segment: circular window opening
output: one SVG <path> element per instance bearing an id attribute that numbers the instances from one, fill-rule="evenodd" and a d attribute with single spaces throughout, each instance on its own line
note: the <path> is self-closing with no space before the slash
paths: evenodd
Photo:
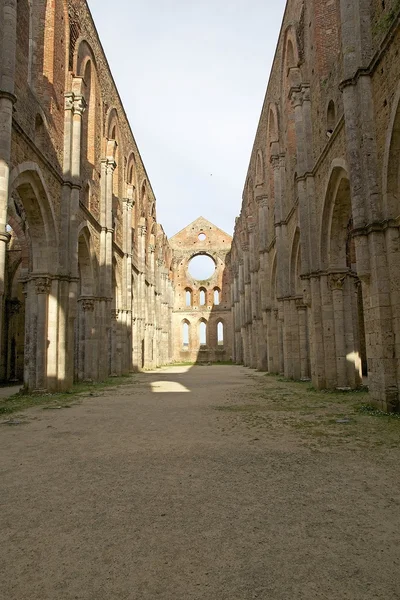
<path id="1" fill-rule="evenodd" d="M 189 262 L 189 273 L 194 279 L 202 281 L 210 278 L 215 272 L 216 266 L 213 260 L 210 256 L 206 255 L 195 255 Z"/>
<path id="2" fill-rule="evenodd" d="M 200 233 L 198 236 L 199 241 L 204 241 L 206 239 L 206 235 L 204 233 Z"/>

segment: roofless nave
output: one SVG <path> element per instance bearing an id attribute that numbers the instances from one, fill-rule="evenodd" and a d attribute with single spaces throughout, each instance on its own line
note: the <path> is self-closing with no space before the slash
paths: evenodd
<path id="1" fill-rule="evenodd" d="M 400 43 L 398 1 L 289 0 L 256 137 L 231 251 L 229 235 L 219 239 L 220 229 L 197 220 L 193 232 L 183 234 L 184 251 L 179 248 L 179 235 L 168 241 L 156 217 L 156 204 L 152 189 L 114 84 L 86 3 L 75 0 L 31 3 L 26 0 L 0 0 L 0 166 L 1 380 L 23 380 L 27 389 L 65 390 L 76 380 L 94 380 L 183 359 L 228 360 L 297 378 L 311 378 L 316 388 L 357 387 L 367 375 L 372 399 L 386 410 L 399 410 L 400 345 L 399 219 Z M 188 277 L 187 264 L 195 253 L 209 253 L 217 269 L 204 282 Z"/>

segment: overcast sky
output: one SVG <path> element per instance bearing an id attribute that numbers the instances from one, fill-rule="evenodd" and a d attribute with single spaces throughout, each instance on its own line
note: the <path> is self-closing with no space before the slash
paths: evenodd
<path id="1" fill-rule="evenodd" d="M 107 57 L 157 200 L 157 218 L 169 237 L 201 215 L 231 234 L 239 211 L 247 169 L 285 6 L 284 0 L 113 0 L 88 0 Z"/>

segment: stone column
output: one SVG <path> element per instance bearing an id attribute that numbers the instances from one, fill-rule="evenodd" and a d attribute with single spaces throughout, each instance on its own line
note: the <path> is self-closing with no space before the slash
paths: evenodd
<path id="1" fill-rule="evenodd" d="M 296 301 L 296 307 L 298 315 L 299 331 L 300 359 L 300 378 L 302 381 L 310 379 L 309 368 L 309 360 L 308 337 L 307 314 L 307 307 L 300 299 Z"/>
<path id="2" fill-rule="evenodd" d="M 95 302 L 93 298 L 85 298 L 81 300 L 82 315 L 83 313 L 84 335 L 83 369 L 83 381 L 92 381 L 95 379 L 94 372 L 94 359 L 95 361 L 93 340 L 94 328 L 94 316 Z"/>
<path id="3" fill-rule="evenodd" d="M 39 277 L 34 279 L 35 289 L 37 297 L 36 316 L 36 383 L 35 387 L 36 391 L 47 390 L 47 351 L 48 341 L 47 337 L 48 319 L 48 297 L 51 286 L 51 279 L 44 277 Z"/>
<path id="4" fill-rule="evenodd" d="M 4 295 L 5 261 L 6 250 L 9 239 L 6 229 L 7 221 L 7 210 L 9 194 L 9 174 L 11 150 L 11 139 L 13 107 L 16 101 L 14 93 L 14 87 L 16 52 L 17 0 L 10 0 L 0 6 L 0 18 L 3 24 L 1 46 L 2 44 L 2 62 L 0 66 L 0 305 L 1 315 L 4 315 Z M 3 348 L 2 321 L 0 318 L 0 348 Z"/>
<path id="5" fill-rule="evenodd" d="M 345 275 L 331 275 L 330 280 L 330 286 L 332 291 L 332 295 L 334 316 L 334 330 L 335 334 L 336 358 L 337 386 L 339 388 L 343 388 L 348 387 L 346 358 L 345 321 L 343 295 L 343 288 L 345 277 Z"/>

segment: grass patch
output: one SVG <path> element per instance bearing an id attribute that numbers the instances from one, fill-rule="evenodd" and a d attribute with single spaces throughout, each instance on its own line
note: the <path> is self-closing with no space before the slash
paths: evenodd
<path id="1" fill-rule="evenodd" d="M 342 445 L 348 448 L 397 448 L 400 434 L 400 414 L 387 414 L 368 405 L 369 396 L 366 388 L 354 390 L 317 390 L 310 386 L 310 382 L 288 380 L 279 375 L 269 375 L 265 378 L 253 380 L 254 384 L 241 394 L 231 398 L 231 403 L 215 408 L 220 411 L 226 413 L 226 419 L 231 415 L 233 428 L 243 425 L 249 429 L 256 428 L 269 434 L 271 431 L 280 435 L 290 431 L 304 443 L 313 446 L 322 446 Z"/>
<path id="2" fill-rule="evenodd" d="M 28 394 L 24 392 L 20 392 L 6 398 L 0 399 L 0 415 L 6 415 L 21 411 L 28 408 L 41 406 L 46 409 L 67 408 L 72 407 L 71 400 L 75 397 L 96 396 L 98 392 L 128 383 L 132 383 L 132 375 L 119 377 L 111 377 L 103 382 L 97 383 L 80 383 L 74 384 L 71 390 L 67 392 L 59 393 Z"/>

